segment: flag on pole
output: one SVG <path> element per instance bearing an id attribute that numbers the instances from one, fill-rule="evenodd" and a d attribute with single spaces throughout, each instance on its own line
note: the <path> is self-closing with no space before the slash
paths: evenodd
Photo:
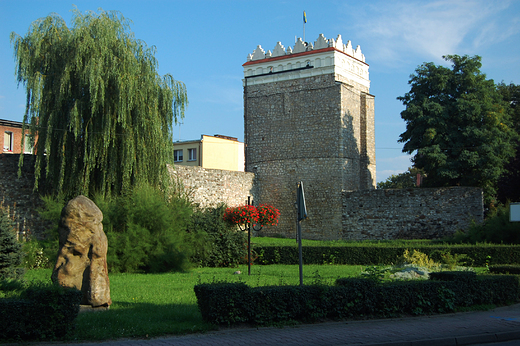
<path id="1" fill-rule="evenodd" d="M 305 10 L 303 13 L 303 20 L 304 24 L 307 23 L 306 14 Z"/>

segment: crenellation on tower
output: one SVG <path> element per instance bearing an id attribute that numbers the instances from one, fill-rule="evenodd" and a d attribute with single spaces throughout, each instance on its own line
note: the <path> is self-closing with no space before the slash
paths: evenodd
<path id="1" fill-rule="evenodd" d="M 336 39 L 327 40 L 321 33 L 314 45 L 303 42 L 300 37 L 292 50 L 290 46 L 286 49 L 279 41 L 275 46 L 272 53 L 266 53 L 260 45 L 247 57 L 247 62 L 243 65 L 245 78 L 256 76 L 261 77 L 248 80 L 249 85 L 309 77 L 326 74 L 336 74 L 353 82 L 362 85 L 368 93 L 370 86 L 368 66 L 359 46 L 354 50 L 350 41 L 344 45 L 340 34 Z"/>

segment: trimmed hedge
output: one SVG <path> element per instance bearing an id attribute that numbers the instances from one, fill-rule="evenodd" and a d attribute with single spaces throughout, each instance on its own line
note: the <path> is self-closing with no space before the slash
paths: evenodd
<path id="1" fill-rule="evenodd" d="M 485 266 L 491 256 L 491 263 L 497 264 L 510 263 L 520 263 L 520 245 L 492 245 L 452 245 L 418 246 L 409 245 L 399 246 L 345 246 L 310 246 L 302 248 L 302 255 L 304 264 L 336 264 L 359 265 L 388 265 L 398 263 L 406 249 L 419 251 L 429 256 L 448 250 L 452 255 L 459 254 L 464 254 L 474 260 L 474 266 Z M 255 264 L 298 264 L 298 246 L 267 246 L 255 245 L 253 249 L 258 254 Z"/>
<path id="2" fill-rule="evenodd" d="M 252 288 L 242 283 L 199 284 L 194 287 L 198 305 L 204 320 L 210 323 L 231 325 L 239 323 L 247 323 L 255 325 L 264 325 L 288 321 L 313 322 L 330 319 L 391 317 L 406 314 L 414 315 L 451 312 L 458 307 L 465 307 L 478 304 L 492 304 L 501 305 L 518 302 L 520 297 L 520 284 L 518 278 L 513 276 L 490 276 L 478 277 L 465 274 L 443 274 L 426 281 L 403 281 L 381 284 L 369 279 L 354 278 L 338 279 L 335 286 L 316 285 L 308 286 L 273 286 Z"/>
<path id="3" fill-rule="evenodd" d="M 512 274 L 519 275 L 520 273 L 520 265 L 491 265 L 493 266 L 489 266 L 489 270 L 491 273 L 502 274 Z"/>
<path id="4" fill-rule="evenodd" d="M 74 328 L 74 323 L 79 311 L 82 294 L 79 290 L 50 285 L 27 288 L 22 294 L 20 299 L 0 299 L 0 316 L 3 316 L 0 331 L 0 340 L 5 341 L 38 340 L 52 340 L 63 337 Z"/>

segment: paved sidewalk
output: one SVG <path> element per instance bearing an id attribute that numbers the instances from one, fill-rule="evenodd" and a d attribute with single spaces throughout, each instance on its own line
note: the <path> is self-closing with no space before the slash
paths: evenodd
<path id="1" fill-rule="evenodd" d="M 245 345 L 249 346 L 266 345 L 300 346 L 305 345 L 322 346 L 351 345 L 424 346 L 437 345 L 441 346 L 450 345 L 468 345 L 510 340 L 520 340 L 520 304 L 497 308 L 489 311 L 479 312 L 457 313 L 442 315 L 360 321 L 335 322 L 279 328 L 268 327 L 264 328 L 249 328 L 229 329 L 203 334 L 197 334 L 146 339 L 126 339 L 97 343 L 79 343 L 74 345 L 83 346 L 148 346 L 152 345 L 173 346 L 213 345 L 217 346 L 232 345 Z"/>

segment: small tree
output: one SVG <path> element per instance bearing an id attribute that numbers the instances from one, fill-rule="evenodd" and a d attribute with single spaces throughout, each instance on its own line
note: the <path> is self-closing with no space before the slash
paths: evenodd
<path id="1" fill-rule="evenodd" d="M 23 268 L 18 267 L 22 264 L 23 258 L 22 245 L 17 241 L 13 229 L 13 223 L 8 214 L 7 211 L 0 207 L 0 280 L 13 279 L 17 280 L 22 278 L 24 272 Z"/>
<path id="2" fill-rule="evenodd" d="M 417 175 L 424 175 L 424 170 L 413 167 L 409 167 L 407 171 L 396 175 L 392 175 L 388 177 L 386 181 L 377 183 L 377 189 L 395 189 L 412 188 L 417 186 Z"/>
<path id="3" fill-rule="evenodd" d="M 424 182 L 425 186 L 477 186 L 483 188 L 487 204 L 493 203 L 497 191 L 496 186 L 498 180 L 505 171 L 504 167 L 515 154 L 517 134 L 513 126 L 509 106 L 498 92 L 493 80 L 487 80 L 485 74 L 481 73 L 481 59 L 478 55 L 474 57 L 449 55 L 443 58 L 452 64 L 452 69 L 430 63 L 425 63 L 416 69 L 409 82 L 411 90 L 399 99 L 406 108 L 400 115 L 406 123 L 406 131 L 400 135 L 399 142 L 404 143 L 403 152 L 414 155 L 412 159 L 414 166 L 425 170 L 427 177 Z"/>

